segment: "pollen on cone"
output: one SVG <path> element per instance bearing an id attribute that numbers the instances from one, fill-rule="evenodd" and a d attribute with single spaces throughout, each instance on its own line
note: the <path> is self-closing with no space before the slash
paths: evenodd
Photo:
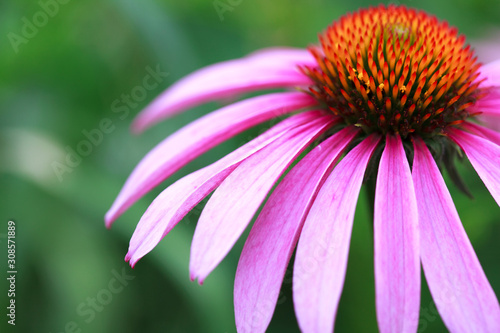
<path id="1" fill-rule="evenodd" d="M 315 82 L 314 96 L 333 109 L 349 123 L 373 124 L 374 127 L 366 130 L 384 133 L 391 132 L 398 133 L 404 137 L 411 133 L 430 135 L 436 132 L 443 132 L 446 127 L 457 121 L 466 119 L 469 115 L 461 106 L 473 103 L 478 97 L 477 86 L 473 87 L 478 65 L 471 49 L 465 42 L 465 37 L 457 35 L 457 30 L 431 16 L 424 12 L 400 6 L 380 6 L 348 15 L 329 27 L 320 38 L 323 54 L 313 51 L 319 62 L 319 68 L 310 68 L 302 71 Z M 353 112 L 360 104 L 368 108 L 363 120 L 358 118 L 360 112 Z M 386 119 L 395 119 L 396 114 L 400 115 L 400 121 L 380 121 L 380 112 L 384 113 Z M 432 127 L 422 125 L 423 118 L 432 120 Z"/>

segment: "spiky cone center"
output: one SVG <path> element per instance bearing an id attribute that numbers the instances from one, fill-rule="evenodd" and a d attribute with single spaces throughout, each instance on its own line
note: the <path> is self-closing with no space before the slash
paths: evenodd
<path id="1" fill-rule="evenodd" d="M 318 62 L 318 67 L 305 66 L 300 69 L 315 82 L 309 88 L 309 92 L 336 115 L 341 116 L 347 124 L 353 124 L 363 129 L 365 133 L 396 133 L 405 138 L 412 132 L 426 138 L 444 133 L 445 127 L 458 125 L 471 116 L 467 109 L 483 94 L 475 81 L 479 74 L 478 70 L 480 66 L 470 47 L 465 44 L 465 37 L 458 34 L 456 29 L 428 14 L 401 6 L 380 6 L 345 15 L 331 25 L 320 37 L 321 48 L 314 47 L 308 48 Z"/>

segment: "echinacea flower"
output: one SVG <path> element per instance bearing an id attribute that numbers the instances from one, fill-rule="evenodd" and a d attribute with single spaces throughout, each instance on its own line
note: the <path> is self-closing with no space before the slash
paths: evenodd
<path id="1" fill-rule="evenodd" d="M 296 247 L 293 277 L 293 297 L 298 324 L 303 332 L 331 332 L 343 287 L 356 202 L 363 182 L 374 183 L 374 253 L 377 320 L 380 332 L 415 332 L 418 326 L 420 299 L 420 262 L 437 308 L 447 328 L 453 332 L 500 332 L 500 306 L 465 232 L 440 171 L 443 167 L 455 173 L 454 160 L 463 151 L 495 200 L 500 205 L 500 133 L 481 123 L 481 117 L 500 118 L 500 61 L 481 66 L 456 29 L 428 14 L 401 6 L 382 6 L 344 15 L 320 36 L 320 45 L 305 50 L 287 49 L 266 49 L 240 59 L 209 66 L 190 75 L 173 85 L 142 112 L 133 124 L 134 131 L 141 131 L 155 123 L 195 105 L 262 89 L 292 88 L 296 91 L 271 93 L 237 102 L 200 118 L 164 140 L 143 159 L 130 176 L 106 217 L 107 226 L 142 196 L 187 163 L 221 142 L 251 127 L 276 117 L 289 116 L 270 129 L 218 161 L 175 182 L 156 198 L 142 217 L 132 237 L 126 259 L 133 266 L 159 242 L 188 212 L 214 190 L 199 219 L 192 243 L 190 265 L 191 278 L 202 282 L 227 254 L 246 228 L 265 199 L 270 194 L 251 230 L 242 252 L 235 277 L 234 296 L 236 325 L 239 332 L 264 332 L 271 320 L 288 263 Z M 305 151 L 306 156 L 290 169 L 291 164 Z M 283 175 L 275 190 L 270 191 Z"/>

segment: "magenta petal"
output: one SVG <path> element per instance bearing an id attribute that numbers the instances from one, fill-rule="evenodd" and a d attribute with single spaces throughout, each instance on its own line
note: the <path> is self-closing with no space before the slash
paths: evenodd
<path id="1" fill-rule="evenodd" d="M 182 79 L 173 85 L 157 98 L 138 115 L 132 126 L 134 132 L 141 132 L 152 125 L 164 119 L 194 106 L 214 100 L 226 98 L 242 93 L 264 89 L 302 86 L 306 86 L 311 83 L 310 79 L 297 70 L 297 65 L 311 65 L 315 63 L 313 57 L 307 50 L 291 49 L 270 49 L 257 52 L 241 59 L 228 61 L 212 65 L 199 70 Z"/>
<path id="2" fill-rule="evenodd" d="M 500 146 L 488 140 L 461 130 L 455 129 L 450 129 L 448 133 L 449 135 L 464 151 L 472 165 L 498 204 L 500 205 Z"/>
<path id="3" fill-rule="evenodd" d="M 302 129 L 296 127 L 307 124 L 324 114 L 319 111 L 309 111 L 287 118 L 261 135 L 213 164 L 184 177 L 164 190 L 152 203 L 142 217 L 131 239 L 129 249 L 126 258 L 132 266 L 142 257 L 154 248 L 163 237 L 194 207 L 215 188 L 245 159 L 280 137 L 289 138 Z"/>
<path id="4" fill-rule="evenodd" d="M 480 115 L 479 114 L 478 119 L 482 125 L 499 133 L 500 133 L 500 113 L 498 116 L 486 115 Z"/>
<path id="5" fill-rule="evenodd" d="M 105 217 L 107 227 L 111 226 L 112 222 L 137 200 L 176 171 L 189 162 L 211 148 L 237 134 L 255 125 L 265 121 L 294 111 L 298 109 L 311 106 L 317 102 L 305 93 L 297 92 L 271 94 L 253 98 L 236 103 L 209 114 L 189 124 L 164 140 L 146 155 L 130 175 L 121 191 Z"/>
<path id="6" fill-rule="evenodd" d="M 368 161 L 380 140 L 379 135 L 372 135 L 363 141 L 347 154 L 335 168 L 319 191 L 304 224 L 297 248 L 293 276 L 293 290 L 295 309 L 300 328 L 304 332 L 333 332 L 334 320 L 344 281 L 347 264 L 349 246 L 354 215 L 357 200 Z"/>
<path id="7" fill-rule="evenodd" d="M 386 146 L 381 157 L 377 179 L 375 196 L 374 217 L 375 278 L 376 294 L 377 316 L 380 332 L 416 332 L 418 324 L 420 300 L 420 269 L 418 223 L 418 214 L 415 193 L 411 173 L 400 136 L 387 135 Z"/>
<path id="8" fill-rule="evenodd" d="M 500 332 L 500 306 L 475 254 L 471 244 L 462 225 L 450 195 L 438 168 L 425 144 L 421 139 L 415 138 L 414 144 L 415 150 L 413 170 L 413 177 L 419 212 L 419 223 L 421 243 L 421 258 L 426 279 L 438 310 L 447 328 L 452 332 Z"/>
<path id="9" fill-rule="evenodd" d="M 482 80 L 484 79 L 486 80 L 482 82 L 481 87 L 488 87 L 495 86 L 500 87 L 500 60 L 497 60 L 482 66 L 479 70 L 481 74 L 476 81 Z"/>
<path id="10" fill-rule="evenodd" d="M 480 113 L 489 116 L 500 117 L 500 87 L 496 88 L 489 88 L 486 96 L 478 100 L 475 104 L 468 108 L 469 112 L 474 113 Z"/>
<path id="11" fill-rule="evenodd" d="M 354 128 L 349 127 L 328 138 L 303 158 L 286 176 L 273 192 L 262 210 L 253 226 L 242 252 L 235 277 L 234 296 L 236 325 L 238 332 L 265 332 L 273 314 L 287 266 L 295 246 L 304 221 L 320 186 L 342 152 L 359 131 Z"/>
<path id="12" fill-rule="evenodd" d="M 474 134 L 478 135 L 491 141 L 492 142 L 497 143 L 495 144 L 500 145 L 500 133 L 496 131 L 490 129 L 471 122 L 466 122 L 462 124 L 462 127 Z"/>
<path id="13" fill-rule="evenodd" d="M 201 283 L 226 255 L 237 240 L 248 224 L 274 184 L 293 161 L 310 143 L 331 126 L 332 118 L 327 116 L 304 126 L 304 130 L 291 138 L 284 139 L 280 138 L 247 159 L 232 172 L 214 193 L 203 210 L 194 234 L 191 250 L 190 269 L 192 279 L 198 278 Z"/>
<path id="14" fill-rule="evenodd" d="M 257 63 L 262 67 L 267 66 L 275 68 L 279 65 L 279 69 L 287 71 L 290 67 L 305 66 L 303 65 L 315 67 L 318 65 L 316 60 L 309 50 L 304 49 L 281 47 L 271 47 L 253 52 L 243 59 L 247 59 L 252 62 Z"/>
<path id="15" fill-rule="evenodd" d="M 489 104 L 487 104 L 484 102 L 479 101 L 468 109 L 471 113 L 479 113 L 482 115 L 490 116 L 495 117 L 500 117 L 500 100 L 499 100 L 498 104 L 493 105 Z"/>

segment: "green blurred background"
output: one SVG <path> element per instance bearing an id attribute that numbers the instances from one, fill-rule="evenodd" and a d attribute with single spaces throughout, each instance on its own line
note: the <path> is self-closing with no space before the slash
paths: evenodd
<path id="1" fill-rule="evenodd" d="M 239 243 L 202 286 L 189 281 L 188 263 L 191 238 L 200 209 L 196 209 L 132 270 L 123 260 L 133 228 L 148 205 L 161 190 L 176 179 L 217 159 L 240 145 L 251 131 L 221 145 L 191 163 L 136 204 L 117 221 L 111 230 L 104 229 L 103 217 L 133 167 L 152 147 L 181 126 L 221 105 L 215 103 L 198 107 L 152 128 L 138 137 L 129 133 L 129 126 L 135 114 L 175 80 L 205 65 L 245 55 L 257 49 L 272 46 L 304 47 L 316 41 L 318 33 L 339 16 L 360 7 L 379 4 L 371 1 L 307 0 L 262 0 L 178 1 L 144 0 L 32 1 L 19 0 L 0 2 L 0 226 L 0 277 L 0 332 L 235 332 L 232 299 L 234 274 L 243 242 Z M 375 317 L 372 240 L 365 196 L 361 195 L 358 205 L 346 282 L 336 322 L 336 332 L 373 332 L 377 330 Z M 463 222 L 494 290 L 500 295 L 500 237 L 499 209 L 467 161 L 459 167 L 475 197 L 472 201 L 448 183 Z M 423 0 L 394 2 L 425 9 L 456 26 L 480 52 L 481 59 L 488 61 L 493 53 L 483 52 L 486 37 L 500 45 L 500 2 L 496 0 Z M 6 240 L 7 221 L 15 220 L 17 250 L 16 327 L 7 326 Z M 170 74 L 124 113 L 113 113 L 112 103 L 142 84 L 149 68 L 158 68 Z M 99 128 L 104 118 L 112 125 L 107 132 L 74 167 L 54 172 L 54 161 L 64 163 L 66 149 L 75 149 L 86 139 L 85 133 Z M 288 275 L 269 332 L 298 332 L 292 304 L 290 279 Z M 420 332 L 441 332 L 446 330 L 434 312 L 429 292 L 424 283 Z M 23 26 L 35 20 L 41 26 L 31 31 Z M 113 284 L 115 276 L 126 274 L 121 284 Z M 53 15 L 44 17 L 40 12 L 44 6 Z M 230 9 L 220 14 L 215 5 Z"/>

